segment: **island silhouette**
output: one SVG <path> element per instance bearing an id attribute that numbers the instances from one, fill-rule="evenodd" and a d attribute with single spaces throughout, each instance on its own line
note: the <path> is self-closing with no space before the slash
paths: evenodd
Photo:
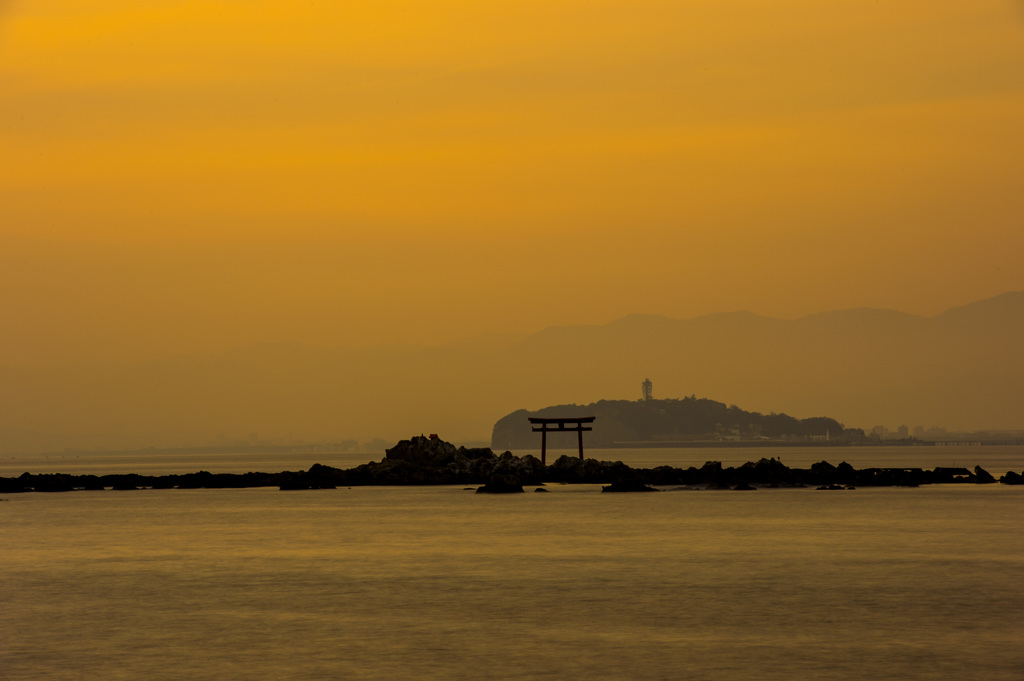
<path id="1" fill-rule="evenodd" d="M 681 399 L 654 399 L 649 397 L 650 380 L 643 383 L 645 400 L 602 400 L 586 405 L 566 404 L 547 407 L 536 411 L 518 410 L 501 418 L 493 427 L 491 445 L 495 449 L 531 449 L 536 447 L 537 437 L 531 430 L 530 419 L 596 417 L 598 425 L 586 438 L 588 447 L 608 448 L 648 446 L 672 447 L 691 446 L 714 446 L 742 442 L 743 446 L 774 445 L 798 446 L 802 444 L 845 444 L 866 442 L 868 438 L 862 429 L 846 427 L 836 419 L 824 416 L 800 419 L 781 413 L 763 414 L 695 395 Z M 552 447 L 574 447 L 576 434 L 551 433 L 549 442 Z"/>

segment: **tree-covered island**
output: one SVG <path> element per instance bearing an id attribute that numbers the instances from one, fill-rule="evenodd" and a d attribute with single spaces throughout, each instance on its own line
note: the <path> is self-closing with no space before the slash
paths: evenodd
<path id="1" fill-rule="evenodd" d="M 587 405 L 570 404 L 547 407 L 536 411 L 518 410 L 500 419 L 493 428 L 492 449 L 535 449 L 539 438 L 531 430 L 528 417 L 566 417 L 597 416 L 593 429 L 585 438 L 586 446 L 601 448 L 650 446 L 705 446 L 712 444 L 742 443 L 748 445 L 776 443 L 790 445 L 806 443 L 834 444 L 866 442 L 867 438 L 860 428 L 847 428 L 835 419 L 828 417 L 795 418 L 783 413 L 761 414 L 713 400 L 692 396 L 681 399 L 603 400 Z M 550 434 L 549 447 L 575 447 L 575 434 Z"/>

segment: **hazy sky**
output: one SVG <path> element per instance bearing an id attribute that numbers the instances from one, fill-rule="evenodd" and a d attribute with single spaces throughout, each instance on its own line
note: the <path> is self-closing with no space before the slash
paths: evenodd
<path id="1" fill-rule="evenodd" d="M 1024 286 L 1024 4 L 1008 0 L 773 0 L 548 0 L 315 2 L 124 0 L 0 2 L 0 364 L 32 364 L 84 359 L 132 359 L 285 339 L 330 346 L 434 342 L 514 329 L 533 331 L 553 324 L 602 323 L 634 311 L 685 317 L 739 308 L 786 318 L 834 308 L 873 306 L 927 314 Z"/>

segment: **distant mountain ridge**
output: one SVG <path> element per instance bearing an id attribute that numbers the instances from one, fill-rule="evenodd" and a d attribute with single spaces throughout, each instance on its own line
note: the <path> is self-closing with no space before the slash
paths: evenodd
<path id="1" fill-rule="evenodd" d="M 964 430 L 1024 427 L 1024 293 L 1019 290 L 926 317 L 885 310 L 861 309 L 821 313 L 794 320 L 773 319 L 748 312 L 724 313 L 682 320 L 654 315 L 628 315 L 604 325 L 551 327 L 521 339 L 503 337 L 492 342 L 463 341 L 446 347 L 401 346 L 367 349 L 309 347 L 299 343 L 257 344 L 218 355 L 182 356 L 144 363 L 80 365 L 45 369 L 0 367 L 0 451 L 53 450 L 68 447 L 180 446 L 238 441 L 281 442 L 408 437 L 409 432 L 436 432 L 449 440 L 486 440 L 494 422 L 512 411 L 556 404 L 586 404 L 609 398 L 638 399 L 643 378 L 652 378 L 657 399 L 697 394 L 730 401 L 753 411 L 829 415 L 851 427 L 935 425 Z"/>

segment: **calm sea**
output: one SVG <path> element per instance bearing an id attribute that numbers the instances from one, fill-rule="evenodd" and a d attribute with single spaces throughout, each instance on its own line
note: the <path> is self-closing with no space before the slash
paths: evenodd
<path id="1" fill-rule="evenodd" d="M 999 485 L 864 489 L 829 493 L 812 490 L 668 491 L 657 494 L 601 494 L 599 486 L 549 486 L 550 494 L 480 495 L 456 487 L 372 488 L 284 492 L 276 490 L 156 490 L 0 495 L 0 679 L 7 681 L 62 679 L 603 679 L 642 680 L 859 679 L 1012 680 L 1024 679 L 1024 488 Z M 1024 469 L 1024 448 L 984 448 L 959 453 L 924 447 L 878 465 L 983 465 L 995 474 Z M 264 461 L 172 461 L 170 457 L 147 471 L 136 461 L 122 462 L 138 473 L 307 468 L 312 460 L 281 466 Z M 634 465 L 693 464 L 713 459 L 734 463 L 730 450 L 616 451 L 609 456 Z M 736 461 L 775 455 L 792 467 L 821 459 L 876 466 L 851 454 L 764 449 Z M 63 462 L 47 470 L 14 461 L 19 472 L 128 472 Z M 890 452 L 859 450 L 867 457 L 890 457 Z"/>

